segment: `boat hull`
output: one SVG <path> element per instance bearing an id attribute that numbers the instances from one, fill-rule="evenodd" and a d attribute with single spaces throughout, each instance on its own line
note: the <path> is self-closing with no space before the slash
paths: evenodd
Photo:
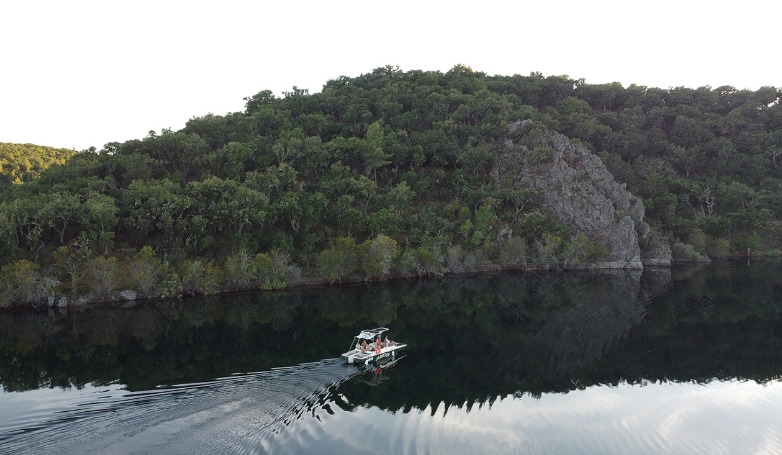
<path id="1" fill-rule="evenodd" d="M 399 344 L 395 346 L 383 348 L 379 354 L 375 351 L 355 349 L 342 354 L 341 358 L 345 360 L 350 364 L 361 365 L 381 365 L 388 362 L 394 361 L 399 354 L 406 346 L 406 344 Z"/>

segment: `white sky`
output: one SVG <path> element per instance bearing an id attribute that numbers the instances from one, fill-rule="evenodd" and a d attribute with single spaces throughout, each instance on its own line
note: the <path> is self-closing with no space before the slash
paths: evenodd
<path id="1" fill-rule="evenodd" d="M 782 64 L 778 21 L 782 13 L 782 1 L 748 0 L 737 2 L 686 0 L 643 2 L 603 0 L 585 1 L 555 1 L 483 0 L 478 2 L 407 0 L 388 2 L 323 0 L 251 1 L 173 1 L 3 0 L 0 4 L 0 141 L 81 149 L 145 137 L 149 130 L 180 129 L 190 117 L 241 111 L 246 97 L 268 88 L 278 95 L 295 85 L 317 93 L 328 80 L 344 75 L 354 77 L 390 63 L 405 71 L 414 69 L 446 71 L 459 62 L 491 75 L 527 74 L 537 71 L 545 76 L 566 74 L 593 84 L 617 81 L 664 88 L 732 85 L 753 90 L 765 85 L 782 86 Z"/>

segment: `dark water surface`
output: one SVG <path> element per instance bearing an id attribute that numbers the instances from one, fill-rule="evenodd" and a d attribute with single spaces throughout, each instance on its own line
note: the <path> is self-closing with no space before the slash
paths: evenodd
<path id="1" fill-rule="evenodd" d="M 589 272 L 509 274 L 177 301 L 149 302 L 132 307 L 0 314 L 0 453 L 162 453 L 463 454 L 524 453 L 537 454 L 782 453 L 782 264 L 771 260 L 749 263 L 745 261 L 639 272 Z M 389 326 L 392 338 L 409 343 L 408 355 L 380 374 L 346 365 L 337 359 L 360 329 Z"/>

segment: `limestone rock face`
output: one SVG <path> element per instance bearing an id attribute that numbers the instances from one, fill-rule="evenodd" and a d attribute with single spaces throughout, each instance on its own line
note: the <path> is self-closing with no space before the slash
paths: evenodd
<path id="1" fill-rule="evenodd" d="M 627 190 L 625 184 L 619 184 L 597 156 L 584 147 L 575 144 L 562 134 L 546 131 L 541 133 L 539 128 L 538 136 L 531 140 L 525 137 L 522 141 L 508 139 L 496 162 L 495 175 L 502 179 L 509 179 L 520 188 L 537 188 L 541 191 L 542 205 L 568 226 L 583 232 L 591 239 L 607 244 L 610 254 L 610 263 L 605 265 L 614 268 L 643 268 L 642 260 L 655 265 L 670 265 L 670 251 L 658 242 L 654 243 L 655 248 L 642 254 L 641 245 L 649 245 L 653 237 L 650 227 L 644 220 L 644 207 L 642 201 Z M 519 137 L 512 132 L 519 128 L 530 127 L 530 120 L 509 125 L 509 137 Z"/>

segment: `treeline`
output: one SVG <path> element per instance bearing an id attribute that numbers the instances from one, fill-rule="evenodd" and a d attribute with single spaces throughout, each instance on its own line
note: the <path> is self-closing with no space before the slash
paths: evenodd
<path id="1" fill-rule="evenodd" d="M 592 85 L 564 76 L 490 76 L 459 65 L 445 73 L 384 67 L 354 78 L 342 77 L 328 82 L 317 95 L 295 87 L 280 98 L 266 90 L 247 98 L 245 112 L 191 118 L 181 131 L 150 132 L 145 139 L 106 144 L 102 149 L 81 152 L 23 185 L 0 185 L 0 233 L 2 248 L 4 302 L 39 301 L 43 295 L 82 295 L 109 298 L 125 286 L 146 295 L 185 295 L 241 287 L 282 287 L 298 279 L 317 278 L 335 282 L 349 278 L 383 279 L 397 275 L 439 274 L 479 267 L 489 262 L 516 267 L 571 267 L 606 258 L 606 246 L 557 221 L 540 203 L 536 191 L 493 176 L 494 154 L 507 138 L 508 123 L 532 118 L 530 126 L 515 133 L 533 154 L 547 128 L 565 133 L 599 154 L 616 178 L 644 200 L 648 222 L 667 237 L 676 255 L 685 258 L 745 251 L 778 252 L 782 191 L 782 110 L 779 89 L 768 87 L 753 91 L 722 87 L 660 89 L 616 84 Z"/>
<path id="2" fill-rule="evenodd" d="M 71 149 L 55 148 L 30 144 L 0 143 L 0 184 L 12 183 L 17 184 L 31 181 L 38 177 L 42 171 L 54 164 L 64 164 L 66 160 L 77 152 Z"/>

